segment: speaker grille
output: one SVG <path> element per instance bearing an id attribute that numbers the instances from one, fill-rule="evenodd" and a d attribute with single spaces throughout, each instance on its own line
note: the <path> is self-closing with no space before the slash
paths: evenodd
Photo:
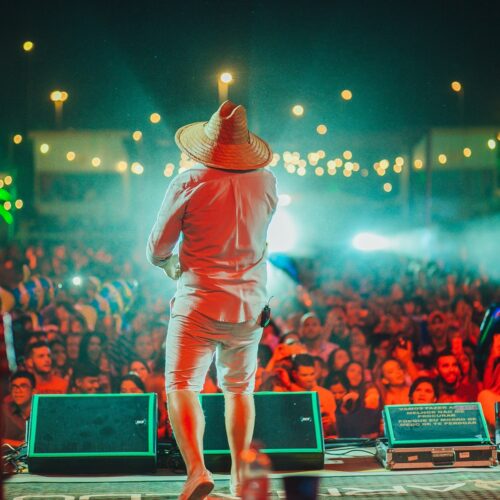
<path id="1" fill-rule="evenodd" d="M 295 393 L 268 393 L 264 392 L 254 394 L 256 413 L 256 421 L 254 433 L 254 439 L 262 443 L 265 449 L 269 451 L 322 451 L 322 437 L 321 422 L 317 406 L 317 394 L 313 392 Z M 224 421 L 224 399 L 222 395 L 201 395 L 202 405 L 206 419 L 206 430 L 204 440 L 204 453 L 229 451 Z"/>
<path id="2" fill-rule="evenodd" d="M 135 453 L 148 452 L 151 446 L 149 432 L 151 427 L 149 406 L 150 394 L 125 396 L 118 395 L 74 396 L 51 396 L 39 397 L 36 408 L 36 430 L 34 438 L 34 454 L 58 454 L 62 453 L 83 454 L 116 453 Z"/>

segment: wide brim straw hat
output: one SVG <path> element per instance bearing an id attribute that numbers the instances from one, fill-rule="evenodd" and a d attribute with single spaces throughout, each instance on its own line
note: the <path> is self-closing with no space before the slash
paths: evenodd
<path id="1" fill-rule="evenodd" d="M 251 170 L 265 167 L 271 162 L 273 153 L 269 145 L 262 139 L 248 130 L 246 111 L 242 105 L 237 105 L 230 101 L 225 101 L 213 115 L 208 122 L 197 122 L 183 126 L 176 132 L 175 141 L 179 148 L 193 160 L 208 166 L 231 170 Z"/>

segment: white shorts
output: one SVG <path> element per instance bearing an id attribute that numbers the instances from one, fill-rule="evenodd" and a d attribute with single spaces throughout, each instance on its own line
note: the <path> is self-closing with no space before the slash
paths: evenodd
<path id="1" fill-rule="evenodd" d="M 212 362 L 215 352 L 218 384 L 223 392 L 253 394 L 257 365 L 257 356 L 258 346 L 263 330 L 256 319 L 241 323 L 227 323 L 214 320 L 196 311 L 191 311 L 188 316 L 174 315 L 170 318 L 166 342 L 166 359 L 165 376 L 167 393 L 177 390 L 189 390 L 198 392 L 202 390 L 208 370 Z"/>

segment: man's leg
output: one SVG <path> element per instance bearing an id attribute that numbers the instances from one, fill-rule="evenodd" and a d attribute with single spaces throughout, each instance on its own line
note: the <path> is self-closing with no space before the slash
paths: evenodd
<path id="1" fill-rule="evenodd" d="M 253 394 L 242 394 L 225 392 L 225 422 L 227 435 L 231 453 L 232 463 L 231 474 L 232 482 L 235 486 L 243 480 L 243 464 L 241 458 L 241 454 L 245 449 L 249 449 L 253 435 L 255 420 L 255 408 Z"/>
<path id="2" fill-rule="evenodd" d="M 188 477 L 197 475 L 204 471 L 205 467 L 203 455 L 203 437 L 205 426 L 205 418 L 198 399 L 198 393 L 190 390 L 177 390 L 168 393 L 167 397 L 169 418 L 171 423 L 176 441 L 187 468 Z"/>
<path id="3" fill-rule="evenodd" d="M 243 478 L 243 464 L 241 453 L 250 448 L 254 430 L 255 418 L 255 408 L 253 392 L 255 383 L 255 375 L 257 367 L 257 358 L 258 344 L 262 334 L 262 329 L 255 320 L 235 325 L 228 325 L 226 338 L 217 348 L 217 370 L 219 386 L 223 389 L 225 400 L 225 418 L 226 430 L 232 458 L 231 477 L 232 485 L 236 491 Z"/>
<path id="4" fill-rule="evenodd" d="M 197 397 L 203 386 L 203 382 L 212 360 L 216 345 L 213 339 L 206 334 L 207 327 L 201 319 L 194 315 L 188 317 L 172 315 L 166 341 L 166 366 L 165 371 L 167 402 L 169 417 L 179 449 L 186 465 L 188 477 L 181 494 L 179 498 L 183 500 L 197 500 L 206 497 L 214 486 L 213 480 L 205 467 L 203 456 L 203 438 L 205 423 L 204 415 Z"/>

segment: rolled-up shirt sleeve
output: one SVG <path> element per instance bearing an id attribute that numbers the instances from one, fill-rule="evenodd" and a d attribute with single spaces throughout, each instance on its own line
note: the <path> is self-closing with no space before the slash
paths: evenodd
<path id="1" fill-rule="evenodd" d="M 174 248 L 180 236 L 182 228 L 182 221 L 187 201 L 186 191 L 182 183 L 177 178 L 172 180 L 167 190 L 155 222 L 148 239 L 146 254 L 148 261 L 152 264 L 159 267 L 163 267 L 171 256 Z"/>

